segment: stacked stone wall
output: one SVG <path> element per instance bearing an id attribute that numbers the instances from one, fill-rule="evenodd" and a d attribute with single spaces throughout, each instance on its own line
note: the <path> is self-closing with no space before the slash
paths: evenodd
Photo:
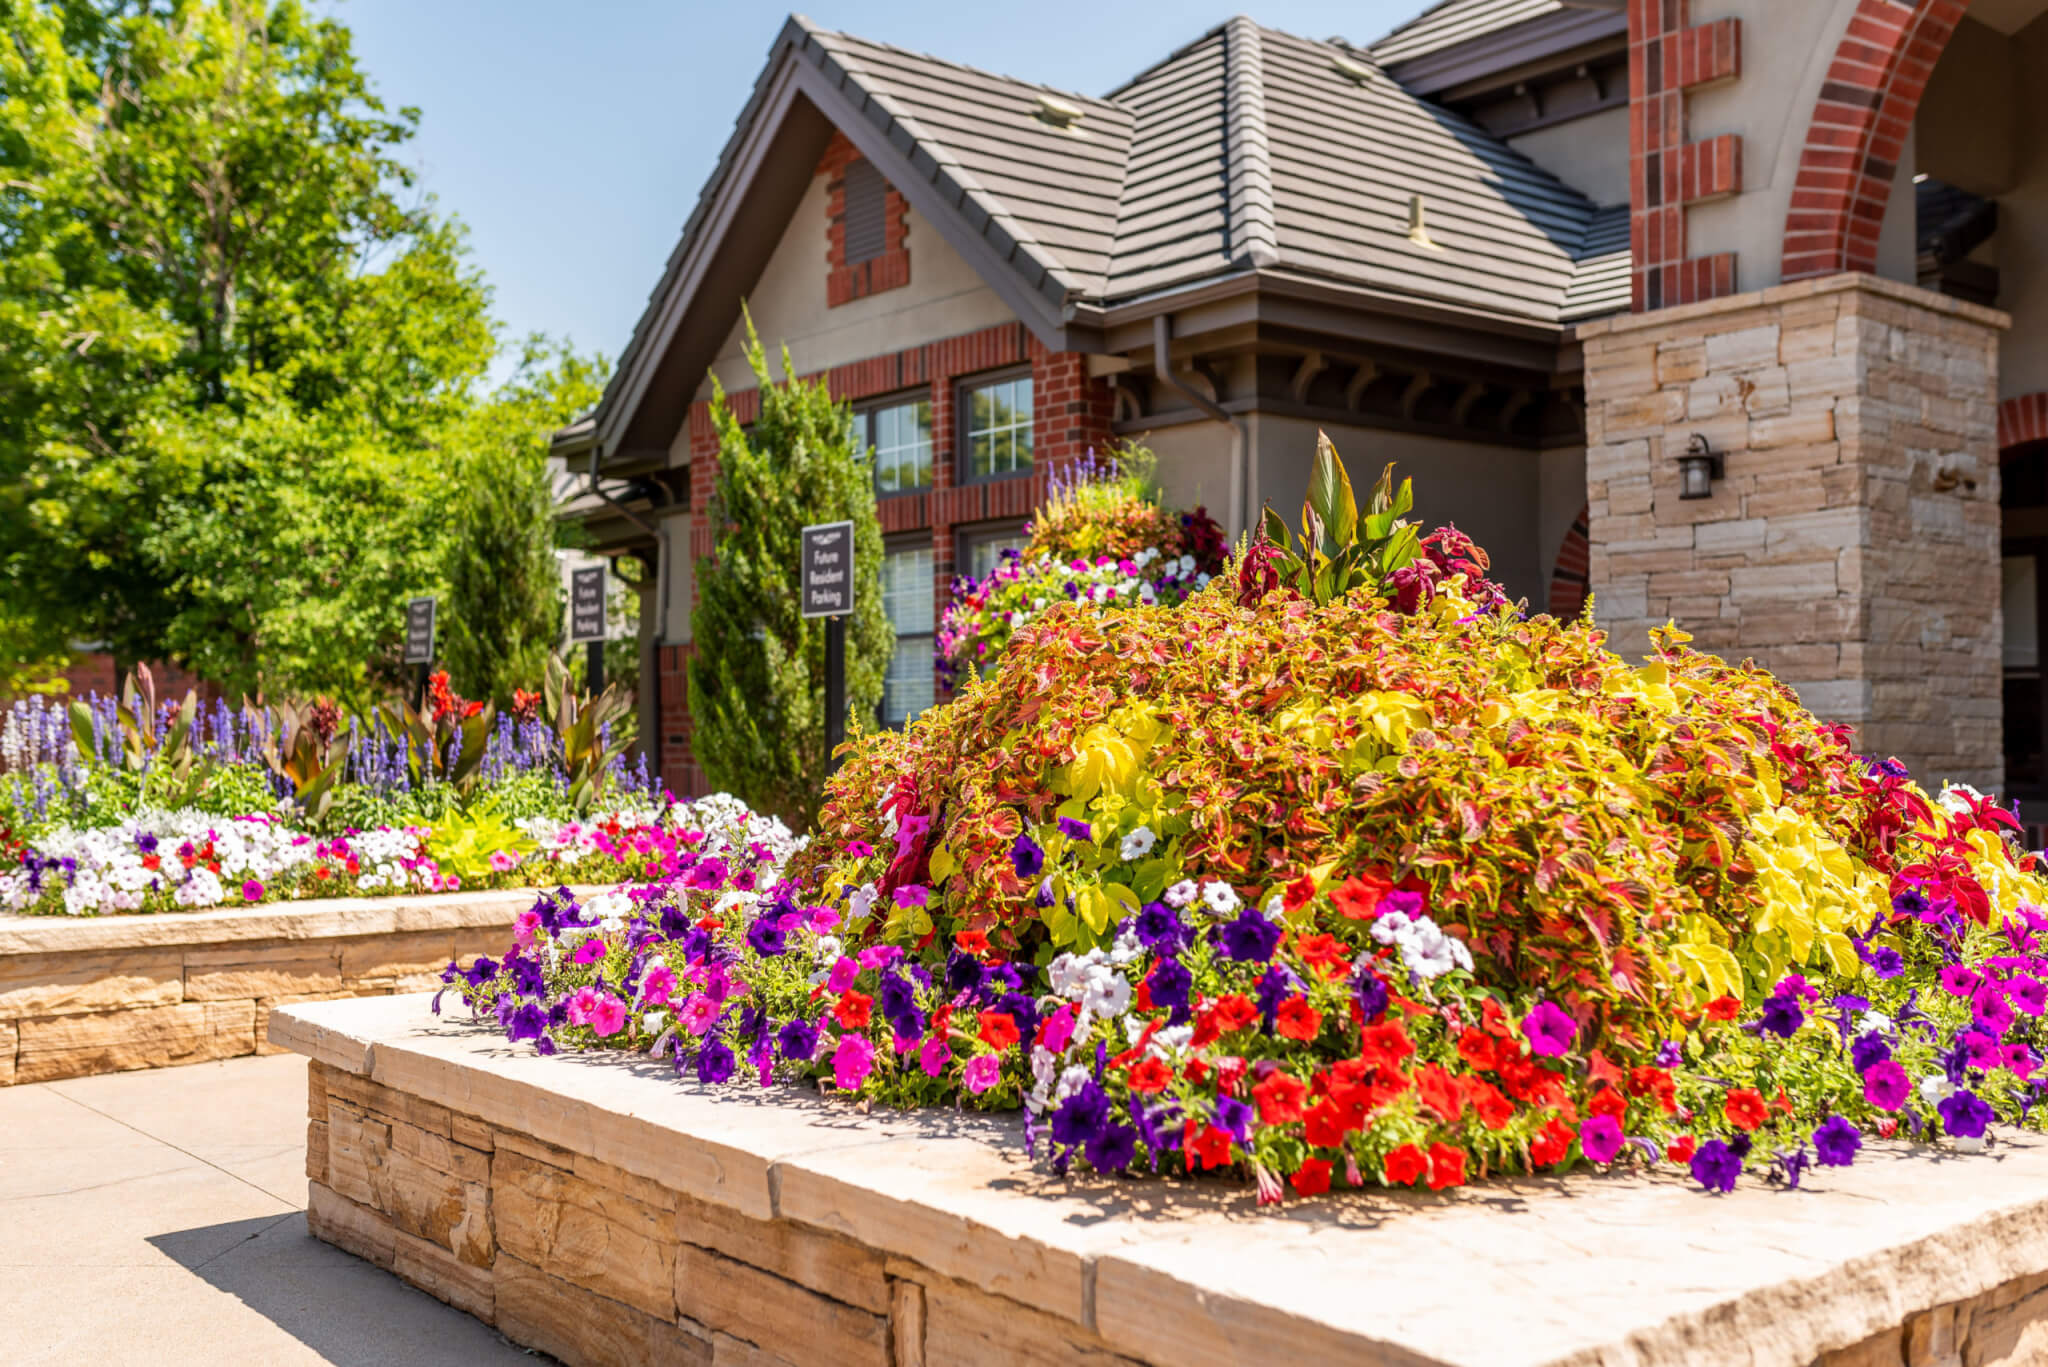
<path id="1" fill-rule="evenodd" d="M 1925 782 L 1953 779 L 1992 788 L 2001 784 L 2001 657 L 1996 356 L 2004 314 L 1863 275 L 1842 275 L 1582 328 L 1586 368 L 1590 568 L 1597 618 L 1626 655 L 1646 650 L 1648 629 L 1674 619 L 1704 649 L 1773 669 L 1820 715 L 1855 725 L 1862 749 L 1904 759 Z M 1681 500 L 1679 458 L 1697 434 L 1726 461 L 1707 499 Z"/>

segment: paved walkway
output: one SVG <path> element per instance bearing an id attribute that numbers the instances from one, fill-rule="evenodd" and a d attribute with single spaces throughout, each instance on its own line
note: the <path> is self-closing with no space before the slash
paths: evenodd
<path id="1" fill-rule="evenodd" d="M 8 1364 L 321 1364 L 535 1364 L 543 1361 L 508 1343 L 484 1324 L 309 1236 L 303 1219 L 306 1062 L 296 1055 L 281 1055 L 0 1089 L 0 1322 Z"/>

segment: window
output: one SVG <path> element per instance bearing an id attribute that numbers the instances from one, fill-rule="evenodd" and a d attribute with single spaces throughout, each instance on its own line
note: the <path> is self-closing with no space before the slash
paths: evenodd
<path id="1" fill-rule="evenodd" d="M 973 578 L 985 578 L 1002 562 L 1005 552 L 1012 550 L 1022 553 L 1028 539 L 1022 526 L 973 531 L 965 535 L 958 559 L 960 571 Z"/>
<path id="2" fill-rule="evenodd" d="M 1032 439 L 1033 405 L 1032 382 L 1027 375 L 977 385 L 967 390 L 965 406 L 968 478 L 979 479 L 1028 472 L 1032 466 Z"/>
<path id="3" fill-rule="evenodd" d="M 843 179 L 843 231 L 844 265 L 851 266 L 880 257 L 886 248 L 887 185 L 881 174 L 872 163 L 863 158 L 847 164 Z"/>
<path id="4" fill-rule="evenodd" d="M 853 439 L 856 446 L 874 448 L 876 491 L 881 494 L 899 493 L 927 487 L 932 483 L 932 432 L 931 403 L 926 398 L 854 413 Z"/>
<path id="5" fill-rule="evenodd" d="M 933 553 L 929 543 L 888 548 L 882 566 L 882 592 L 885 611 L 896 632 L 896 646 L 885 679 L 881 718 L 884 725 L 903 725 L 934 703 L 933 641 L 935 614 Z"/>

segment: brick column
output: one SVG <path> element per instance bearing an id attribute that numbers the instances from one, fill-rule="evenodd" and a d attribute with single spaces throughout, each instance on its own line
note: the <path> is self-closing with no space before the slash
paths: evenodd
<path id="1" fill-rule="evenodd" d="M 1867 275 L 1848 273 L 1648 314 L 1605 319 L 1580 329 L 1586 360 L 1590 569 L 1597 618 L 1625 655 L 1641 653 L 1650 627 L 1674 618 L 1703 649 L 1770 667 L 1822 716 L 1855 724 L 1864 751 L 1904 759 L 1924 783 L 1953 779 L 1995 788 L 2002 782 L 2000 548 L 1996 357 L 2005 314 Z M 1679 500 L 1677 459 L 1696 432 L 1726 457 L 1726 473 L 1706 499 Z"/>
<path id="2" fill-rule="evenodd" d="M 1696 258 L 1688 255 L 1686 213 L 1689 206 L 1742 191 L 1742 144 L 1733 134 L 1691 141 L 1687 98 L 1692 91 L 1740 78 L 1741 24 L 1733 17 L 1695 26 L 1690 19 L 1690 0 L 1629 0 L 1630 164 L 1632 307 L 1640 312 L 1733 294 L 1736 262 L 1732 252 Z"/>

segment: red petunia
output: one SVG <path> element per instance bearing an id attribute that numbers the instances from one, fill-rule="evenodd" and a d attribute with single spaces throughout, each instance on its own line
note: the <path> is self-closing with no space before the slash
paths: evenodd
<path id="1" fill-rule="evenodd" d="M 1290 1180 L 1297 1193 L 1305 1197 L 1327 1193 L 1331 1183 L 1332 1164 L 1326 1160 L 1310 1158 L 1305 1160 L 1293 1175 Z"/>
<path id="2" fill-rule="evenodd" d="M 1459 1036 L 1456 1047 L 1460 1058 L 1472 1068 L 1487 1071 L 1495 1070 L 1499 1064 L 1498 1041 L 1480 1030 L 1468 1030 Z"/>
<path id="3" fill-rule="evenodd" d="M 1724 995 L 1707 1003 L 1705 1010 L 1708 1018 L 1715 1021 L 1729 1021 L 1735 1019 L 1741 1009 L 1741 1001 L 1735 997 Z"/>
<path id="4" fill-rule="evenodd" d="M 857 1030 L 865 1028 L 871 1019 L 872 996 L 850 989 L 840 997 L 833 1009 L 832 1015 L 845 1030 Z"/>
<path id="5" fill-rule="evenodd" d="M 1564 1161 L 1577 1137 L 1574 1129 L 1560 1119 L 1552 1118 L 1530 1142 L 1530 1157 L 1535 1166 L 1546 1167 Z"/>
<path id="6" fill-rule="evenodd" d="M 1314 1040 L 1321 1028 L 1323 1015 L 1311 1007 L 1305 998 L 1293 997 L 1282 1003 L 1277 1012 L 1277 1030 L 1281 1036 L 1304 1042 Z"/>
<path id="7" fill-rule="evenodd" d="M 1311 902 L 1315 894 L 1315 882 L 1311 875 L 1304 874 L 1302 877 L 1287 885 L 1283 892 L 1283 908 L 1289 912 L 1297 911 Z"/>
<path id="8" fill-rule="evenodd" d="M 987 935 L 983 930 L 962 930 L 955 933 L 955 944 L 962 952 L 978 955 L 987 951 L 989 946 Z"/>
<path id="9" fill-rule="evenodd" d="M 1148 1055 L 1132 1067 L 1127 1077 L 1127 1085 L 1131 1091 L 1147 1094 L 1159 1092 L 1171 1082 L 1173 1074 L 1170 1065 L 1155 1055 Z"/>
<path id="10" fill-rule="evenodd" d="M 993 1010 L 982 1010 L 978 1016 L 980 1038 L 999 1052 L 1019 1042 L 1021 1036 L 1014 1017 L 1008 1012 Z"/>
<path id="11" fill-rule="evenodd" d="M 1594 1093 L 1588 1103 L 1587 1110 L 1595 1116 L 1609 1116 L 1618 1120 L 1625 1114 L 1627 1107 L 1626 1099 L 1621 1092 L 1611 1087 L 1603 1087 Z"/>
<path id="12" fill-rule="evenodd" d="M 1724 1102 L 1724 1114 L 1728 1121 L 1744 1131 L 1752 1131 L 1768 1119 L 1768 1109 L 1760 1093 L 1752 1089 L 1732 1089 Z"/>
<path id="13" fill-rule="evenodd" d="M 1184 1130 L 1183 1150 L 1191 1169 L 1221 1167 L 1229 1162 L 1233 1140 L 1230 1132 L 1213 1125 L 1189 1119 Z"/>
<path id="14" fill-rule="evenodd" d="M 1639 1066 L 1630 1071 L 1628 1089 L 1631 1095 L 1639 1097 L 1652 1097 L 1666 1114 L 1675 1113 L 1677 1108 L 1675 1082 L 1670 1072 L 1659 1067 Z"/>
<path id="15" fill-rule="evenodd" d="M 1693 1136 L 1685 1135 L 1671 1141 L 1666 1150 L 1666 1155 L 1673 1163 L 1689 1163 L 1697 1150 L 1697 1141 Z"/>
<path id="16" fill-rule="evenodd" d="M 1431 1064 L 1415 1070 L 1414 1082 L 1418 1098 L 1424 1106 L 1448 1122 L 1455 1122 L 1462 1114 L 1464 1107 L 1463 1092 L 1456 1079 L 1439 1065 Z"/>
<path id="17" fill-rule="evenodd" d="M 1213 1009 L 1214 1019 L 1224 1032 L 1246 1029 L 1258 1020 L 1259 1012 L 1254 1002 L 1247 996 L 1240 994 L 1229 994 L 1218 1000 Z"/>
<path id="18" fill-rule="evenodd" d="M 1467 1098 L 1482 1122 L 1490 1130 L 1500 1130 L 1514 1117 L 1515 1105 L 1496 1087 L 1480 1078 L 1467 1078 L 1464 1083 Z"/>
<path id="19" fill-rule="evenodd" d="M 1333 976 L 1348 966 L 1348 956 L 1344 947 L 1333 935 L 1326 933 L 1299 937 L 1295 943 L 1296 954 L 1305 962 L 1325 977 Z"/>
<path id="20" fill-rule="evenodd" d="M 1310 1145 L 1321 1148 L 1336 1147 L 1341 1144 L 1348 1127 L 1344 1110 L 1330 1098 L 1324 1098 L 1308 1109 L 1303 1116 L 1305 1124 L 1305 1138 Z"/>
<path id="21" fill-rule="evenodd" d="M 1358 1057 L 1372 1067 L 1385 1070 L 1398 1070 L 1403 1062 L 1415 1052 L 1414 1046 L 1399 1023 L 1390 1021 L 1364 1028 Z"/>
<path id="22" fill-rule="evenodd" d="M 1297 1078 L 1286 1072 L 1276 1070 L 1251 1090 L 1262 1125 L 1275 1125 L 1289 1123 L 1303 1119 L 1303 1109 L 1307 1096 L 1307 1087 Z"/>
<path id="23" fill-rule="evenodd" d="M 1428 1170 L 1429 1162 L 1424 1153 L 1413 1144 L 1403 1144 L 1387 1154 L 1384 1163 L 1385 1180 L 1391 1185 L 1410 1186 Z"/>
<path id="24" fill-rule="evenodd" d="M 1463 1151 L 1444 1143 L 1437 1143 L 1430 1147 L 1428 1184 L 1432 1192 L 1461 1185 L 1465 1182 L 1465 1155 Z"/>
<path id="25" fill-rule="evenodd" d="M 1370 920 L 1375 918 L 1380 901 L 1393 890 L 1393 882 L 1378 871 L 1369 871 L 1365 874 L 1348 878 L 1333 891 L 1331 899 L 1339 912 L 1347 918 L 1357 920 Z"/>

